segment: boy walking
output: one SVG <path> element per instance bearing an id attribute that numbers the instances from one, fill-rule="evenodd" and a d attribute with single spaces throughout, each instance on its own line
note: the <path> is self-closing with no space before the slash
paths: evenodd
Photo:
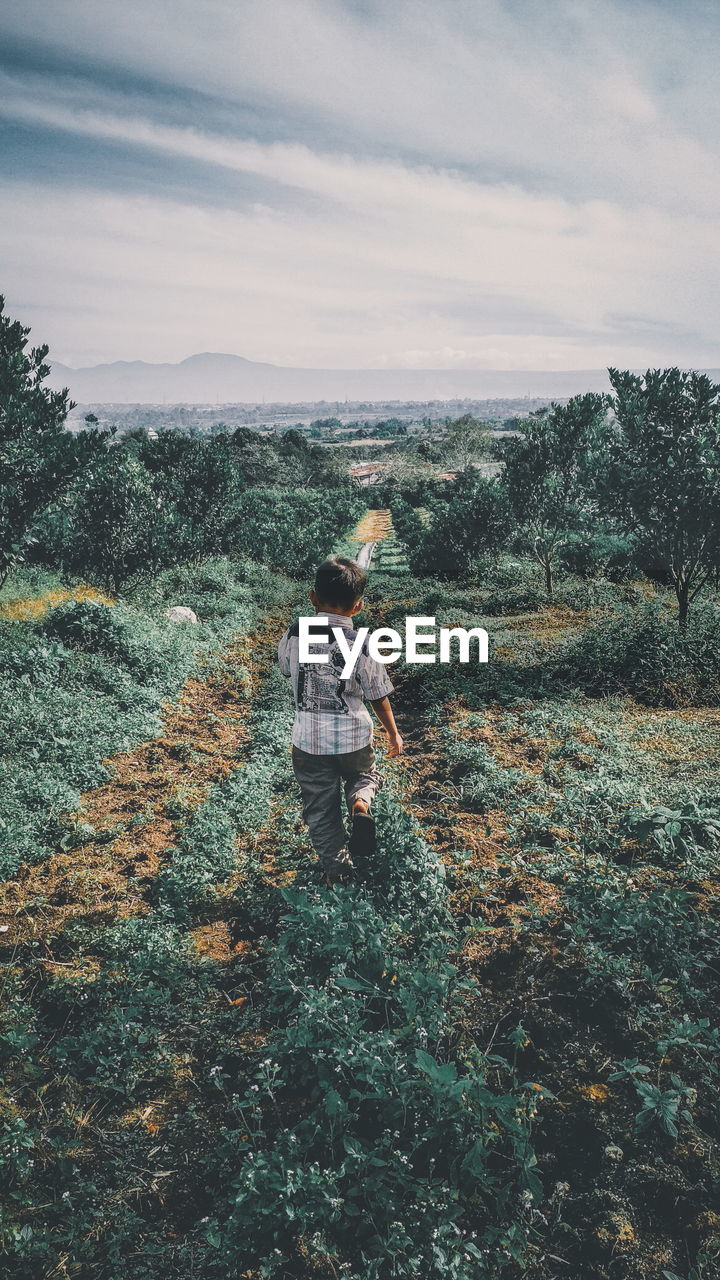
<path id="1" fill-rule="evenodd" d="M 332 632 L 339 626 L 349 632 L 348 641 L 354 643 L 352 617 L 360 611 L 368 575 L 354 560 L 333 556 L 318 567 L 310 598 L 319 619 L 327 622 L 327 630 L 313 629 L 312 651 L 327 654 L 326 663 L 299 662 L 299 622 L 288 628 L 277 649 L 281 674 L 291 678 L 296 711 L 292 737 L 293 769 L 302 793 L 303 815 L 328 885 L 348 881 L 354 868 L 353 858 L 360 861 L 375 850 L 375 826 L 370 806 L 383 780 L 375 768 L 372 721 L 364 700 L 368 700 L 389 736 L 389 755 L 399 755 L 404 747 L 387 696 L 395 690 L 383 664 L 371 658 L 364 643 L 351 676 L 342 678 L 345 658 Z M 341 782 L 352 824 L 349 843 L 341 809 Z"/>

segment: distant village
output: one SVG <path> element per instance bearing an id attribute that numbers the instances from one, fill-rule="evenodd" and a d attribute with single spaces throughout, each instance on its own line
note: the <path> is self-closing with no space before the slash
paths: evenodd
<path id="1" fill-rule="evenodd" d="M 88 414 L 93 414 L 102 426 L 115 426 L 119 433 L 143 427 L 149 431 L 180 430 L 195 434 L 214 434 L 244 426 L 260 431 L 281 433 L 291 428 L 307 432 L 313 439 L 340 444 L 372 439 L 389 441 L 401 435 L 428 433 L 436 424 L 467 414 L 487 423 L 494 430 L 511 430 L 517 418 L 525 417 L 550 403 L 547 398 L 522 397 L 501 399 L 428 401 L 325 402 L 257 404 L 248 403 L 226 404 L 85 403 L 76 405 L 67 421 L 71 429 L 81 429 Z"/>

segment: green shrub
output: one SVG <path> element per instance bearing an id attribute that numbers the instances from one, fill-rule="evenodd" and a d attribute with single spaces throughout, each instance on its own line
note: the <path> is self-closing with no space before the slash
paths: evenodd
<path id="1" fill-rule="evenodd" d="M 557 563 L 566 572 L 583 577 L 604 577 L 616 582 L 620 581 L 632 571 L 635 565 L 635 545 L 633 539 L 626 535 L 604 532 L 595 533 L 586 532 L 582 533 L 569 533 L 557 548 Z"/>
<path id="2" fill-rule="evenodd" d="M 132 635 L 127 620 L 115 607 L 92 599 L 63 602 L 48 611 L 43 628 L 45 634 L 66 644 L 76 646 L 90 652 L 102 652 L 112 656 L 126 654 L 131 645 Z"/>
<path id="3" fill-rule="evenodd" d="M 348 484 L 333 489 L 317 490 L 277 489 L 273 488 L 248 490 L 238 501 L 231 537 L 231 548 L 239 554 L 251 557 L 294 576 L 304 575 L 332 552 L 337 539 L 357 521 L 366 508 L 357 491 Z"/>
<path id="4" fill-rule="evenodd" d="M 554 664 L 557 678 L 561 683 L 572 684 L 594 694 L 630 693 L 652 706 L 720 705 L 720 640 L 717 610 L 711 606 L 697 607 L 691 616 L 686 631 L 679 630 L 674 616 L 660 604 L 652 603 L 633 609 L 623 609 L 619 616 L 599 622 L 568 642 Z"/>
<path id="5" fill-rule="evenodd" d="M 417 525 L 412 526 L 407 518 L 403 521 L 412 571 L 421 574 L 430 574 L 442 580 L 454 580 L 467 578 L 480 555 L 497 555 L 508 542 L 512 526 L 511 514 L 506 490 L 499 482 L 486 479 L 474 473 L 463 473 L 462 479 L 458 480 L 449 503 L 433 505 L 429 524 L 418 530 Z"/>
<path id="6" fill-rule="evenodd" d="M 142 683 L 165 683 L 168 678 L 168 663 L 176 663 L 189 670 L 194 649 L 202 646 L 197 628 L 184 628 L 164 620 L 160 622 L 149 618 L 138 611 L 122 605 L 109 605 L 93 600 L 65 602 L 48 611 L 42 628 L 45 635 L 61 642 L 67 647 L 102 656 L 124 667 Z"/>
<path id="7" fill-rule="evenodd" d="M 547 606 L 547 597 L 539 588 L 532 586 L 520 586 L 516 587 L 498 588 L 483 599 L 483 613 L 489 616 L 505 616 L 536 612 Z"/>
<path id="8" fill-rule="evenodd" d="M 555 599 L 557 603 L 574 610 L 585 611 L 601 608 L 609 608 L 616 609 L 624 605 L 637 606 L 642 605 L 646 598 L 638 587 L 626 582 L 617 582 L 602 578 L 590 578 L 584 579 L 568 578 L 560 581 L 555 592 Z"/>
<path id="9" fill-rule="evenodd" d="M 634 809 L 625 816 L 622 826 L 625 833 L 644 847 L 660 865 L 691 867 L 711 873 L 715 866 L 720 845 L 720 808 L 716 803 L 692 800 L 679 809 L 672 809 L 662 806 L 649 806 Z"/>
<path id="10" fill-rule="evenodd" d="M 628 887 L 625 881 L 605 878 L 601 881 L 579 878 L 565 891 L 572 912 L 567 929 L 575 947 L 579 947 L 591 981 L 611 982 L 628 995 L 639 981 L 651 992 L 664 982 L 671 981 L 685 997 L 698 998 L 703 987 L 713 983 L 720 949 L 716 931 L 709 920 L 704 920 L 694 908 L 692 895 L 685 890 L 654 888 L 647 892 Z"/>

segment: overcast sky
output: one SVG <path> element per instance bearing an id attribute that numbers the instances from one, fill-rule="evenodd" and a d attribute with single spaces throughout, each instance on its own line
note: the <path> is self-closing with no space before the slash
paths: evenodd
<path id="1" fill-rule="evenodd" d="M 329 367 L 466 367 L 553 369 L 667 364 L 720 367 L 720 96 L 717 92 L 720 5 L 691 0 L 257 0 L 24 0 L 3 9 L 0 83 L 2 288 L 9 307 L 59 359 L 76 366 L 114 359 L 179 360 L 196 351 L 226 351 L 283 364 Z"/>

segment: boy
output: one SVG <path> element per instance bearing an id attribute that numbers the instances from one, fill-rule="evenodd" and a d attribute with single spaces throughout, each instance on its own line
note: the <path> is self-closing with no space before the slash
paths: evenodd
<path id="1" fill-rule="evenodd" d="M 310 598 L 317 614 L 327 621 L 327 631 L 312 631 L 312 652 L 329 654 L 327 663 L 299 663 L 299 622 L 288 628 L 277 649 L 281 673 L 292 680 L 296 711 L 292 737 L 293 769 L 302 793 L 303 815 L 328 885 L 347 882 L 354 868 L 353 856 L 360 860 L 375 849 L 375 824 L 369 808 L 382 780 L 375 768 L 372 720 L 363 699 L 365 695 L 388 734 L 390 756 L 400 755 L 404 746 L 387 696 L 395 690 L 383 665 L 370 657 L 364 644 L 350 678 L 342 679 L 345 659 L 331 629 L 338 626 L 350 631 L 349 642 L 353 644 L 354 630 L 350 619 L 362 609 L 367 574 L 354 560 L 333 556 L 318 567 Z M 342 817 L 340 793 L 341 779 L 344 783 L 347 806 L 353 822 L 349 844 Z"/>

